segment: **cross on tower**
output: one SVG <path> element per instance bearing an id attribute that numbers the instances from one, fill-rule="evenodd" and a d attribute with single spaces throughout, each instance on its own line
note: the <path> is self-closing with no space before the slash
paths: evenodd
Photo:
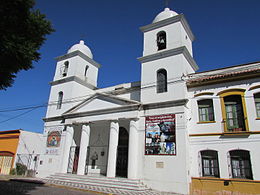
<path id="1" fill-rule="evenodd" d="M 165 7 L 168 7 L 171 0 L 164 0 L 165 2 Z"/>
<path id="2" fill-rule="evenodd" d="M 80 37 L 81 40 L 85 40 L 83 39 L 87 36 L 85 34 L 81 34 Z"/>

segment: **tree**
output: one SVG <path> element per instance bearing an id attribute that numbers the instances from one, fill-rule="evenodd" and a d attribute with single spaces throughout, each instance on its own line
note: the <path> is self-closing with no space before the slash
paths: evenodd
<path id="1" fill-rule="evenodd" d="M 50 22 L 46 19 L 45 15 L 38 10 L 34 10 L 33 7 L 35 4 L 34 0 L 1 0 L 0 3 L 0 59 L 0 90 L 6 89 L 8 87 L 12 86 L 17 73 L 22 70 L 28 70 L 33 68 L 33 61 L 38 61 L 40 58 L 40 54 L 38 51 L 46 39 L 46 35 L 47 35 L 54 31 Z"/>

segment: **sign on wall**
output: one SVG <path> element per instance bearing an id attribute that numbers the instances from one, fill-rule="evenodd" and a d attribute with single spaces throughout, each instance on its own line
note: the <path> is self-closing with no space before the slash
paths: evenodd
<path id="1" fill-rule="evenodd" d="M 147 155 L 176 155 L 176 141 L 175 120 L 175 114 L 166 114 L 164 115 L 148 116 L 146 117 L 145 128 L 146 126 L 145 153 Z"/>
<path id="2" fill-rule="evenodd" d="M 60 131 L 52 131 L 48 133 L 47 142 L 47 147 L 56 147 L 56 148 L 60 146 L 61 136 L 61 135 Z"/>

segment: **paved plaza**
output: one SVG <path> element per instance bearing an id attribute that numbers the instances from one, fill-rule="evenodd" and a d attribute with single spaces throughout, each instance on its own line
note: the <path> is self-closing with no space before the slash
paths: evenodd
<path id="1" fill-rule="evenodd" d="M 65 188 L 56 187 L 42 184 L 31 183 L 12 181 L 8 181 L 0 180 L 0 194 L 5 195 L 62 195 L 94 195 L 100 194 L 102 193 L 98 193 L 85 191 L 76 190 Z"/>

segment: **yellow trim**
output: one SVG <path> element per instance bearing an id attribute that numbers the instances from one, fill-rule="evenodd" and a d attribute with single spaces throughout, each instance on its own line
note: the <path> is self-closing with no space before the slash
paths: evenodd
<path id="1" fill-rule="evenodd" d="M 238 88 L 234 88 L 232 89 L 228 89 L 221 91 L 218 93 L 216 94 L 220 96 L 223 95 L 221 96 L 226 96 L 228 95 L 224 95 L 222 94 L 231 93 L 231 94 L 244 92 L 247 90 L 239 88 Z"/>
<path id="2" fill-rule="evenodd" d="M 227 131 L 226 116 L 226 111 L 224 101 L 224 97 L 220 97 L 221 109 L 223 121 L 222 122 L 224 126 L 224 131 Z"/>
<path id="3" fill-rule="evenodd" d="M 192 177 L 191 182 L 190 190 L 190 194 L 203 195 L 207 195 L 226 194 L 255 195 L 259 195 L 260 189 L 260 181 L 258 180 L 237 179 L 229 178 L 228 179 L 220 178 Z"/>
<path id="4" fill-rule="evenodd" d="M 19 142 L 19 139 L 20 131 L 5 131 L 7 132 L 2 132 L 0 135 L 0 151 L 4 151 L 13 153 L 14 154 L 13 157 L 11 168 L 15 167 L 14 166 L 14 159 L 16 155 Z M 1 174 L 1 170 L 0 172 Z"/>
<path id="5" fill-rule="evenodd" d="M 203 124 L 212 123 L 216 123 L 216 121 L 200 121 L 196 123 L 199 124 Z"/>
<path id="6" fill-rule="evenodd" d="M 226 112 L 224 100 L 224 97 L 232 95 L 239 95 L 241 96 L 243 111 L 244 114 L 245 128 L 246 131 L 249 131 L 248 120 L 246 106 L 244 95 L 245 91 L 245 89 L 236 88 L 234 89 L 230 89 L 224 90 L 218 93 L 217 95 L 221 96 L 220 97 L 221 102 L 222 116 L 224 124 L 224 132 L 227 132 L 226 117 Z"/>
<path id="7" fill-rule="evenodd" d="M 260 117 L 257 117 L 256 120 L 260 120 Z"/>
<path id="8" fill-rule="evenodd" d="M 189 134 L 190 137 L 201 136 L 219 136 L 224 134 L 222 133 L 202 133 L 200 134 Z"/>
<path id="9" fill-rule="evenodd" d="M 226 178 L 210 177 L 192 177 L 192 179 L 205 180 L 212 180 L 225 181 L 229 181 L 244 182 L 259 183 L 260 183 L 260 180 L 243 179 L 237 178 Z"/>
<path id="10" fill-rule="evenodd" d="M 213 95 L 215 93 L 211 92 L 202 92 L 204 93 L 199 93 L 194 95 L 194 97 L 196 97 L 206 95 Z"/>
<path id="11" fill-rule="evenodd" d="M 253 86 L 249 88 L 249 91 L 260 88 L 260 85 L 255 85 L 257 86 Z"/>

